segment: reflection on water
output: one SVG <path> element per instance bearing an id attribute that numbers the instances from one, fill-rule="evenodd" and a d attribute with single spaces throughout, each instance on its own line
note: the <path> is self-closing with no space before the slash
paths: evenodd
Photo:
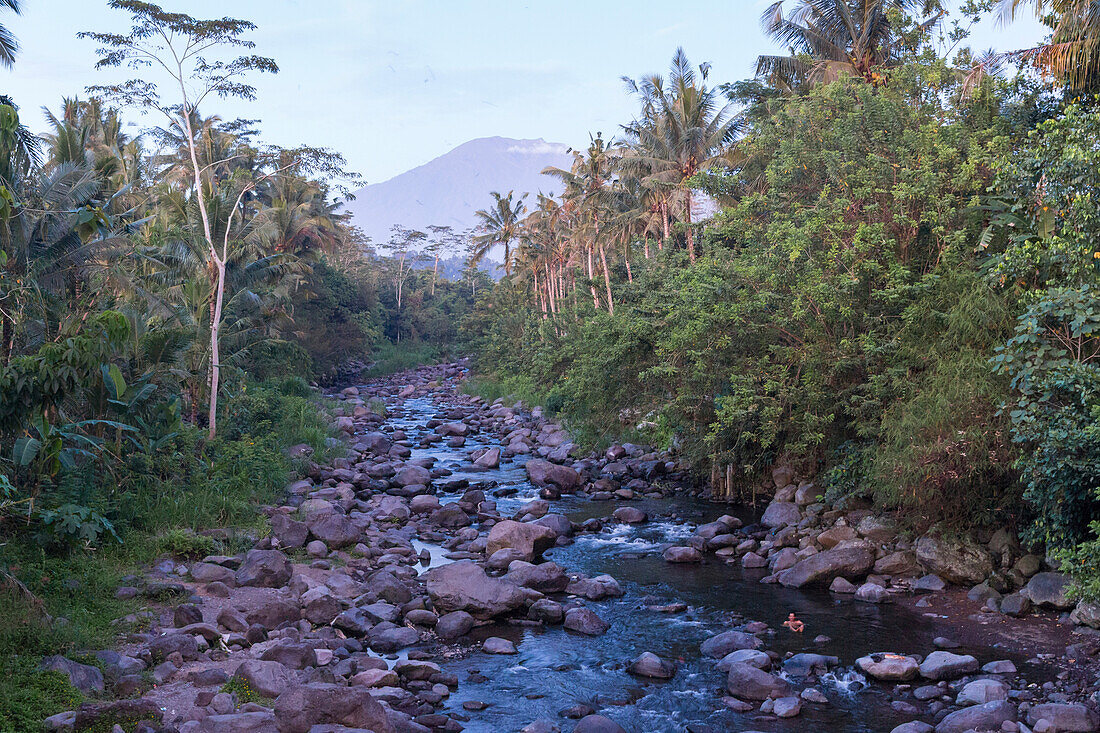
<path id="1" fill-rule="evenodd" d="M 593 576 L 608 573 L 619 581 L 625 596 L 587 605 L 612 625 L 608 633 L 594 638 L 556 628 L 538 629 L 499 624 L 478 628 L 463 643 L 475 646 L 491 635 L 516 641 L 517 655 L 488 655 L 477 652 L 446 663 L 447 670 L 459 674 L 460 685 L 447 707 L 461 714 L 463 700 L 487 702 L 488 708 L 471 715 L 464 729 L 476 733 L 516 732 L 540 716 L 553 720 L 568 732 L 573 724 L 558 713 L 580 703 L 591 705 L 629 730 L 648 733 L 694 731 L 884 731 L 910 719 L 890 709 L 883 687 L 868 687 L 864 678 L 850 668 L 856 658 L 872 651 L 928 652 L 935 633 L 931 620 L 899 606 L 859 603 L 821 591 L 799 591 L 757 582 L 766 573 L 725 563 L 710 554 L 702 565 L 672 565 L 662 561 L 662 549 L 690 537 L 695 527 L 730 512 L 730 508 L 683 498 L 631 501 L 651 517 L 643 525 L 610 525 L 598 534 L 579 535 L 574 543 L 550 551 L 546 556 L 571 571 Z M 749 620 L 763 621 L 776 630 L 791 611 L 806 623 L 805 631 L 764 634 L 765 647 L 782 653 L 812 652 L 839 657 L 842 666 L 810 683 L 829 697 L 830 705 L 803 704 L 803 715 L 783 722 L 758 713 L 736 714 L 723 705 L 725 675 L 717 669 L 717 661 L 700 657 L 699 644 L 713 634 Z M 456 477 L 519 490 L 516 495 L 497 499 L 501 514 L 508 516 L 539 493 L 526 480 L 523 455 L 498 470 L 462 473 L 471 451 L 495 443 L 489 434 L 468 437 L 465 447 L 452 449 L 443 444 L 413 449 L 413 458 L 430 457 Z M 407 400 L 391 421 L 415 443 L 439 408 L 430 399 Z M 677 662 L 679 672 L 668 682 L 641 680 L 628 674 L 624 668 L 645 650 Z M 567 497 L 553 503 L 551 511 L 564 514 L 576 522 L 609 516 L 618 504 Z M 415 546 L 431 553 L 430 567 L 446 562 L 439 547 L 416 541 Z M 687 604 L 683 613 L 663 613 L 645 608 L 675 603 Z M 1004 651 L 972 650 L 983 661 L 1005 657 Z M 439 496 L 443 503 L 457 499 L 458 494 Z M 815 646 L 819 634 L 831 639 Z"/>

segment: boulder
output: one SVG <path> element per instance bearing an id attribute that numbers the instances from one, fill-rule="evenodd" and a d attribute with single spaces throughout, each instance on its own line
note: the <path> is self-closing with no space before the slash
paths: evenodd
<path id="1" fill-rule="evenodd" d="M 486 555 L 490 556 L 500 549 L 513 549 L 518 551 L 524 559 L 530 562 L 537 558 L 545 551 L 554 546 L 556 539 L 556 535 L 554 531 L 544 526 L 530 523 L 519 522 L 511 520 L 504 520 L 494 525 L 488 535 L 486 546 Z"/>
<path id="2" fill-rule="evenodd" d="M 1066 610 L 1072 608 L 1076 602 L 1067 598 L 1067 594 L 1072 584 L 1068 577 L 1061 573 L 1055 572 L 1039 572 L 1031 577 L 1023 591 L 1035 606 L 1053 608 L 1059 610 Z"/>
<path id="3" fill-rule="evenodd" d="M 961 655 L 946 651 L 936 651 L 929 654 L 920 665 L 919 671 L 922 677 L 934 681 L 951 679 L 977 671 L 979 667 L 978 659 L 969 655 Z"/>
<path id="4" fill-rule="evenodd" d="M 627 733 L 627 731 L 612 720 L 604 716 L 596 714 L 584 716 L 578 723 L 577 726 L 573 729 L 573 733 Z"/>
<path id="5" fill-rule="evenodd" d="M 915 547 L 917 559 L 928 572 L 936 575 L 949 582 L 959 585 L 972 586 L 985 580 L 993 571 L 991 555 L 986 549 L 968 540 L 958 539 L 947 539 L 941 536 L 929 534 L 922 537 L 918 540 Z"/>
<path id="6" fill-rule="evenodd" d="M 897 535 L 897 526 L 891 519 L 869 515 L 861 519 L 856 528 L 857 533 L 868 541 L 879 545 L 887 543 L 894 539 Z"/>
<path id="7" fill-rule="evenodd" d="M 481 468 L 494 469 L 499 466 L 501 457 L 501 449 L 498 447 L 492 447 L 487 450 L 478 458 L 473 463 Z"/>
<path id="8" fill-rule="evenodd" d="M 1048 729 L 1053 733 L 1074 732 L 1092 732 L 1100 729 L 1100 719 L 1094 711 L 1082 704 L 1045 703 L 1032 705 L 1027 711 L 1028 723 L 1034 726 L 1041 719 L 1049 722 L 1052 727 Z"/>
<path id="9" fill-rule="evenodd" d="M 570 578 L 560 566 L 552 562 L 546 562 L 536 565 L 518 560 L 511 562 L 509 572 L 503 577 L 506 581 L 544 593 L 556 593 L 564 591 L 569 584 Z"/>
<path id="10" fill-rule="evenodd" d="M 580 481 L 580 477 L 576 470 L 569 467 L 556 464 L 540 459 L 530 459 L 524 466 L 530 481 L 537 486 L 544 487 L 552 485 L 564 492 L 569 492 L 576 488 Z"/>
<path id="11" fill-rule="evenodd" d="M 760 649 L 763 645 L 760 639 L 754 635 L 746 632 L 730 630 L 711 637 L 703 642 L 700 647 L 701 653 L 708 657 L 720 659 L 735 651 L 747 649 L 753 650 Z"/>
<path id="12" fill-rule="evenodd" d="M 235 581 L 238 586 L 244 586 L 278 588 L 286 585 L 291 576 L 291 564 L 287 558 L 282 552 L 275 550 L 254 550 L 249 551 L 235 574 Z"/>
<path id="13" fill-rule="evenodd" d="M 919 672 L 919 663 L 912 657 L 889 653 L 876 653 L 856 659 L 856 666 L 868 676 L 881 681 L 909 681 L 915 679 Z"/>
<path id="14" fill-rule="evenodd" d="M 774 529 L 796 524 L 801 520 L 801 512 L 797 504 L 793 502 L 787 502 L 773 501 L 767 507 L 760 520 L 761 524 Z"/>
<path id="15" fill-rule="evenodd" d="M 738 663 L 731 665 L 727 675 L 727 689 L 732 696 L 742 700 L 755 700 L 760 701 L 786 695 L 790 688 L 788 683 L 780 678 L 748 664 Z"/>
<path id="16" fill-rule="evenodd" d="M 647 521 L 647 517 L 646 513 L 635 507 L 619 507 L 614 511 L 612 516 L 618 521 L 629 524 L 635 524 L 642 523 Z"/>
<path id="17" fill-rule="evenodd" d="M 293 687 L 283 693 L 275 700 L 274 711 L 280 733 L 308 733 L 315 724 L 331 724 L 369 730 L 373 733 L 396 733 L 382 705 L 371 694 L 368 688 L 357 686 L 348 687 L 324 683 L 313 683 Z"/>
<path id="18" fill-rule="evenodd" d="M 610 628 L 610 624 L 588 609 L 582 608 L 573 608 L 566 612 L 564 619 L 564 627 L 573 631 L 592 636 L 602 635 Z"/>
<path id="19" fill-rule="evenodd" d="M 628 666 L 627 671 L 637 676 L 659 679 L 670 679 L 676 674 L 676 665 L 672 662 L 665 660 L 650 652 L 644 652 Z"/>
<path id="20" fill-rule="evenodd" d="M 773 706 L 773 714 L 777 717 L 781 719 L 796 717 L 801 713 L 801 698 L 794 696 L 789 696 L 776 699 Z"/>
<path id="21" fill-rule="evenodd" d="M 330 548 L 334 549 L 350 546 L 360 541 L 361 531 L 350 518 L 342 514 L 326 513 L 310 517 L 306 523 L 311 534 Z"/>
<path id="22" fill-rule="evenodd" d="M 837 576 L 852 580 L 865 576 L 873 566 L 875 561 L 875 552 L 868 546 L 853 543 L 832 548 L 806 558 L 778 575 L 779 582 L 784 586 L 797 588 L 815 585 L 829 585 Z"/>
<path id="23" fill-rule="evenodd" d="M 837 526 L 820 533 L 817 538 L 818 543 L 825 549 L 830 549 L 841 543 L 856 539 L 858 536 L 855 530 L 849 526 Z"/>
<path id="24" fill-rule="evenodd" d="M 48 670 L 59 671 L 65 674 L 72 686 L 87 695 L 95 695 L 103 692 L 105 688 L 104 678 L 100 669 L 94 666 L 79 663 L 59 655 L 44 657 L 38 667 L 42 670 Z"/>
<path id="25" fill-rule="evenodd" d="M 719 661 L 717 666 L 720 671 L 727 672 L 732 665 L 738 663 L 744 663 L 765 670 L 771 669 L 771 658 L 766 652 L 752 649 L 741 649 L 729 653 Z"/>
<path id="26" fill-rule="evenodd" d="M 482 568 L 470 561 L 459 561 L 433 569 L 425 574 L 426 589 L 434 604 L 436 611 L 443 614 L 453 611 L 465 611 L 476 617 L 489 618 L 507 613 L 525 605 L 526 594 L 519 587 L 506 581 L 489 577 Z"/>
<path id="27" fill-rule="evenodd" d="M 1017 709 L 1015 704 L 1007 701 L 995 701 L 962 709 L 947 715 L 935 728 L 935 733 L 965 733 L 969 731 L 1001 731 L 1003 722 L 1017 722 Z"/>
<path id="28" fill-rule="evenodd" d="M 1096 629 L 1100 629 L 1100 604 L 1088 601 L 1082 600 L 1077 605 L 1069 617 L 1075 624 L 1087 626 Z"/>
<path id="29" fill-rule="evenodd" d="M 904 576 L 916 575 L 920 570 L 915 554 L 911 551 L 899 551 L 888 554 L 877 560 L 874 566 L 874 572 L 881 575 Z"/>
<path id="30" fill-rule="evenodd" d="M 663 554 L 664 560 L 669 563 L 700 563 L 703 559 L 702 553 L 697 549 L 693 547 L 683 546 L 674 546 L 666 549 Z"/>
<path id="31" fill-rule="evenodd" d="M 397 472 L 393 479 L 394 483 L 402 487 L 414 485 L 428 485 L 431 480 L 431 474 L 428 469 L 417 465 L 406 465 Z"/>
<path id="32" fill-rule="evenodd" d="M 292 549 L 302 547 L 308 539 L 308 530 L 307 524 L 292 519 L 285 514 L 280 513 L 271 517 L 270 522 L 273 537 L 278 541 L 280 547 Z"/>
<path id="33" fill-rule="evenodd" d="M 279 662 L 250 659 L 241 663 L 234 672 L 233 679 L 247 685 L 247 687 L 261 696 L 274 699 L 283 693 L 296 681 L 292 671 Z"/>
<path id="34" fill-rule="evenodd" d="M 871 603 L 883 603 L 889 601 L 890 594 L 886 588 L 880 585 L 873 583 L 865 583 L 856 589 L 855 598 L 860 601 Z"/>
<path id="35" fill-rule="evenodd" d="M 1008 687 L 1001 681 L 993 679 L 984 678 L 972 681 L 966 684 L 956 697 L 956 704 L 960 706 L 980 705 L 986 703 L 1008 699 Z"/>
<path id="36" fill-rule="evenodd" d="M 485 639 L 482 645 L 483 651 L 489 654 L 511 655 L 517 653 L 516 646 L 512 641 L 498 637 L 490 637 Z"/>

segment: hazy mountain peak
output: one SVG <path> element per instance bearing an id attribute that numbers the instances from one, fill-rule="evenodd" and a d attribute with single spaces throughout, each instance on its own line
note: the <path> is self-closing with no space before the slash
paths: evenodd
<path id="1" fill-rule="evenodd" d="M 369 185 L 355 193 L 356 199 L 347 205 L 356 225 L 376 242 L 388 241 L 392 225 L 421 229 L 431 225 L 446 225 L 460 231 L 474 227 L 478 221 L 474 213 L 490 204 L 490 191 L 530 193 L 529 204 L 538 192 L 558 193 L 561 184 L 551 177 L 540 175 L 546 166 L 569 168 L 572 160 L 565 145 L 538 139 L 516 139 L 500 137 L 488 137 L 471 140 L 428 162 L 380 183 Z"/>

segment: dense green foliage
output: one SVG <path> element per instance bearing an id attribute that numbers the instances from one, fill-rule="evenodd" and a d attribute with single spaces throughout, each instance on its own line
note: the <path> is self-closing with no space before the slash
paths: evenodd
<path id="1" fill-rule="evenodd" d="M 531 275 L 506 280 L 478 301 L 468 331 L 479 355 L 480 394 L 530 394 L 595 442 L 630 436 L 679 447 L 719 496 L 753 492 L 777 462 L 815 476 L 829 501 L 867 500 L 921 529 L 933 525 L 1013 525 L 1036 547 L 1065 548 L 1083 587 L 1100 578 L 1100 477 L 1098 381 L 1093 362 L 1100 352 L 1096 199 L 1100 124 L 1095 101 L 1069 101 L 1025 75 L 998 80 L 965 53 L 950 61 L 939 56 L 905 3 L 875 20 L 875 34 L 817 50 L 813 28 L 827 23 L 831 5 L 807 6 L 803 15 L 770 18 L 768 29 L 804 44 L 798 59 L 763 58 L 758 79 L 718 87 L 744 109 L 731 123 L 737 139 L 703 145 L 693 159 L 709 161 L 685 186 L 712 195 L 720 210 L 705 222 L 694 221 L 680 182 L 666 170 L 686 140 L 708 140 L 727 112 L 706 85 L 709 66 L 694 74 L 678 53 L 667 81 L 655 76 L 631 85 L 643 105 L 621 140 L 599 150 L 613 172 L 592 176 L 595 146 L 573 166 L 574 187 L 559 200 L 541 200 L 520 233 L 514 270 Z M 1054 24 L 1075 10 L 1069 4 L 1055 8 Z"/>
<path id="2" fill-rule="evenodd" d="M 1008 85 L 989 85 L 979 94 L 963 97 L 947 66 L 934 60 L 900 66 L 885 89 L 851 79 L 820 85 L 776 103 L 735 146 L 741 164 L 724 173 L 702 176 L 697 184 L 720 196 L 736 189 L 718 215 L 701 227 L 702 255 L 692 264 L 675 247 L 632 261 L 630 277 L 614 289 L 615 313 L 595 311 L 583 303 L 556 319 L 544 319 L 520 290 L 505 283 L 476 312 L 482 368 L 492 373 L 519 375 L 548 392 L 547 401 L 598 438 L 642 425 L 658 441 L 676 440 L 704 476 L 714 479 L 728 492 L 746 489 L 776 461 L 799 464 L 809 475 L 825 468 L 834 500 L 848 494 L 869 496 L 884 506 L 905 507 L 914 523 L 989 521 L 1000 511 L 1018 509 L 1008 423 L 998 410 L 1009 386 L 988 364 L 995 347 L 1011 337 L 1015 306 L 984 274 L 986 254 L 974 251 L 988 221 L 982 198 L 992 181 L 992 165 L 1006 139 L 1021 138 L 1019 105 L 1034 105 L 1033 97 Z"/>
<path id="3" fill-rule="evenodd" d="M 375 254 L 341 210 L 340 198 L 358 178 L 344 171 L 341 155 L 308 146 L 288 149 L 262 144 L 250 122 L 201 116 L 194 100 L 136 92 L 133 84 L 104 84 L 87 100 L 65 99 L 57 114 L 47 112 L 52 131 L 38 138 L 23 125 L 14 100 L 0 96 L 0 567 L 0 664 L 10 673 L 0 680 L 0 730 L 37 731 L 43 717 L 73 706 L 80 696 L 57 674 L 36 672 L 39 656 L 109 647 L 140 602 L 116 599 L 116 589 L 160 554 L 191 559 L 250 547 L 266 526 L 256 507 L 276 501 L 296 468 L 287 448 L 305 443 L 319 461 L 332 458 L 330 419 L 311 383 L 355 378 L 376 349 L 386 364 L 433 358 L 447 349 L 482 277 L 458 285 L 421 268 L 407 278 L 403 308 L 392 305 L 392 259 Z M 148 2 L 110 2 L 146 31 L 88 35 L 106 47 L 100 68 L 111 69 L 123 59 L 170 52 L 165 46 L 142 47 L 166 23 L 181 60 L 177 88 L 204 89 L 204 105 L 220 97 L 253 98 L 246 74 L 277 71 L 273 60 L 258 56 L 231 58 L 253 24 L 228 18 L 208 22 L 164 12 Z M 127 107 L 163 115 L 158 126 L 131 138 L 124 122 Z"/>

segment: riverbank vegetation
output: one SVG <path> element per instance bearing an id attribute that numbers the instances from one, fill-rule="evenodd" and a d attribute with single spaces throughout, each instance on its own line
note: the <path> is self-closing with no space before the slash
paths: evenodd
<path id="1" fill-rule="evenodd" d="M 1025 3 L 952 5 L 867 0 L 853 3 L 775 3 L 763 17 L 764 29 L 794 54 L 760 59 L 755 78 L 725 83 L 678 51 L 667 74 L 625 80 L 639 110 L 612 138 L 596 134 L 568 170 L 548 170 L 562 181 L 562 196 L 539 196 L 518 212 L 515 233 L 487 220 L 511 245 L 510 277 L 477 301 L 470 331 L 482 378 L 497 390 L 533 393 L 595 442 L 624 436 L 678 446 L 719 496 L 742 497 L 762 488 L 771 468 L 782 463 L 815 480 L 829 501 L 895 510 L 916 529 L 1011 525 L 1038 547 L 1069 548 L 1094 541 L 1100 505 L 1096 427 L 1097 288 L 1100 262 L 1095 246 L 1097 104 L 1094 19 L 1083 3 L 1031 3 L 1053 30 L 1046 46 L 1000 56 L 976 56 L 963 47 L 969 24 L 994 12 L 1025 12 Z"/>
<path id="2" fill-rule="evenodd" d="M 85 33 L 101 47 L 102 84 L 47 111 L 49 131 L 36 136 L 16 100 L 0 96 L 0 472 L 0 657 L 9 674 L 0 683 L 0 730 L 38 730 L 43 716 L 72 706 L 73 692 L 58 674 L 35 671 L 40 655 L 104 648 L 118 631 L 110 622 L 138 609 L 148 599 L 115 597 L 124 576 L 163 553 L 192 558 L 248 546 L 262 528 L 257 506 L 276 501 L 296 467 L 310 455 L 321 460 L 334 449 L 329 417 L 313 384 L 356 378 L 379 349 L 388 361 L 431 357 L 446 350 L 473 296 L 470 283 L 437 282 L 431 269 L 405 273 L 403 304 L 394 306 L 395 257 L 375 253 L 341 210 L 341 199 L 358 180 L 337 153 L 307 145 L 289 149 L 263 143 L 254 120 L 225 120 L 216 113 L 219 97 L 253 98 L 253 75 L 278 71 L 275 60 L 251 54 L 251 23 L 241 20 L 205 21 L 129 0 L 108 3 L 133 25 L 128 35 Z M 157 87 L 153 71 L 127 81 L 129 62 L 153 69 L 172 51 L 181 59 Z M 0 31 L 0 63 L 18 64 L 17 46 L 10 34 Z M 149 127 L 133 133 L 136 120 Z"/>

